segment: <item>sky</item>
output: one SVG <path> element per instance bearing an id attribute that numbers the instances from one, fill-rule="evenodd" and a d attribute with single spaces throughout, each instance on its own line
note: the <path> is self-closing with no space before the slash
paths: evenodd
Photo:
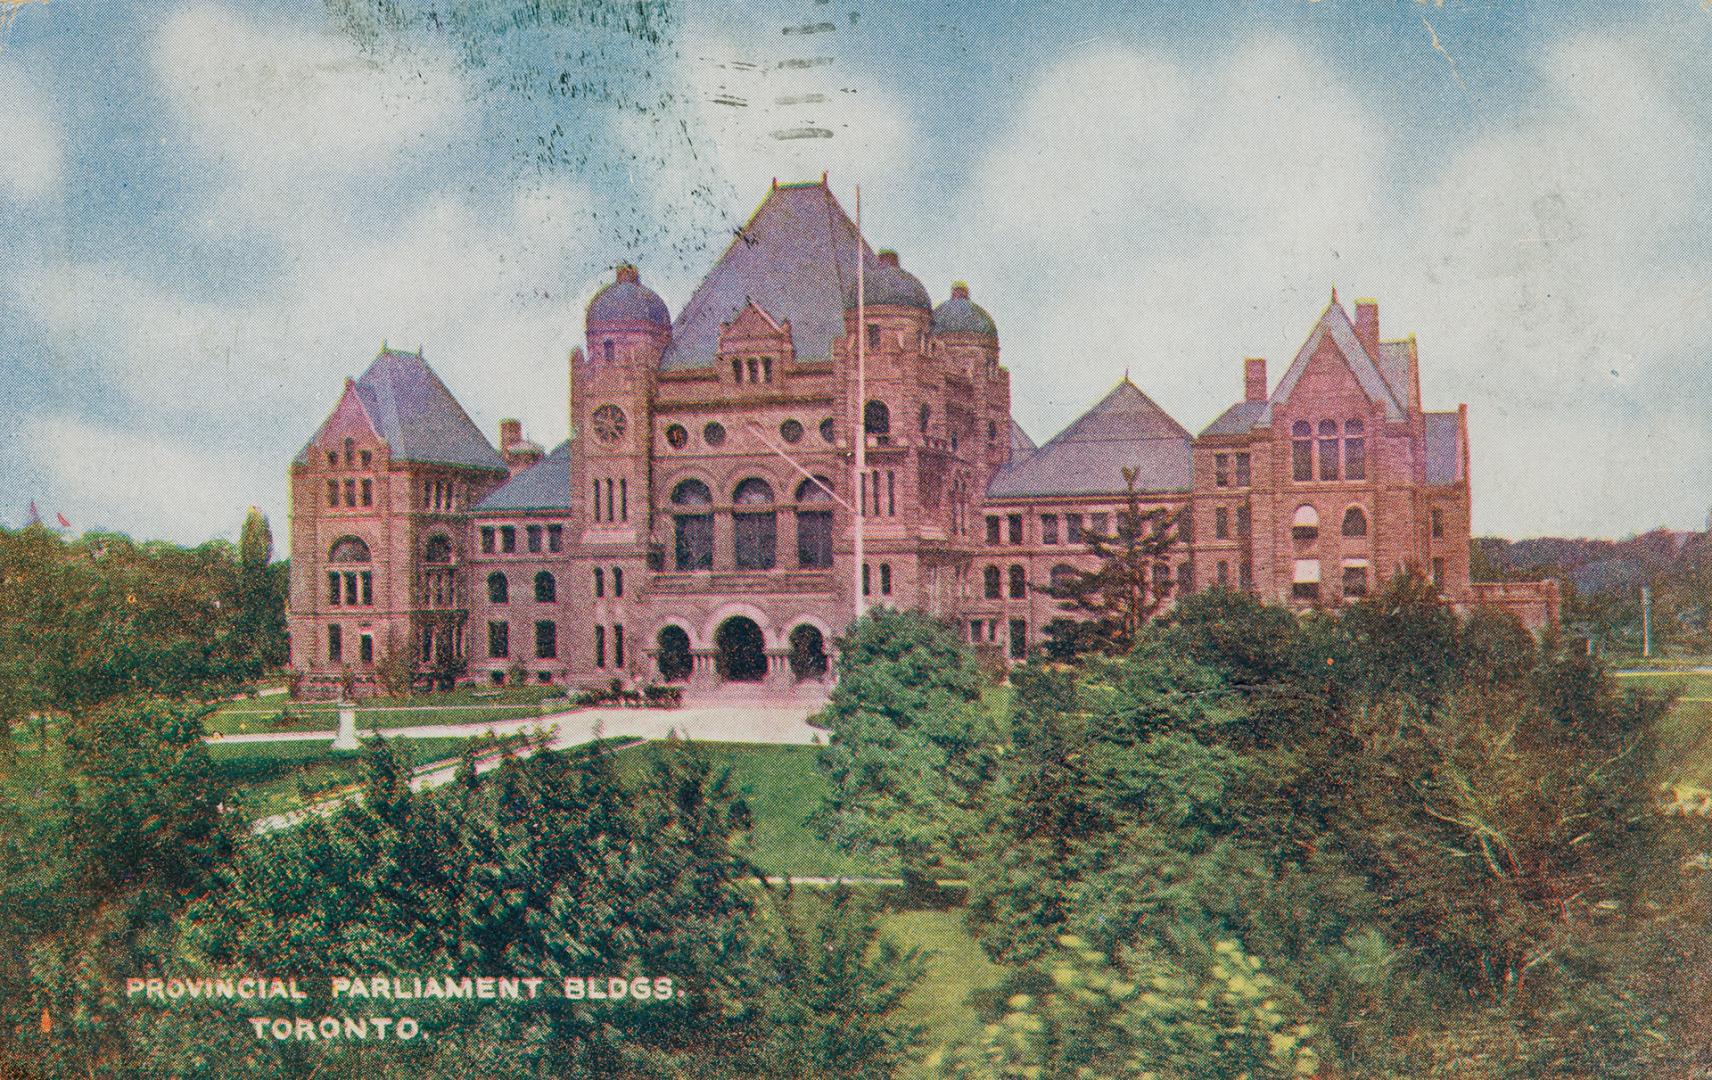
<path id="1" fill-rule="evenodd" d="M 1712 0 L 1529 3 L 1314 0 L 1181 4 L 646 0 L 644 4 L 575 0 L 269 0 L 52 0 L 21 5 L 0 41 L 0 525 L 22 524 L 33 499 L 46 519 L 187 543 L 236 537 L 248 505 L 267 511 L 283 544 L 288 463 L 384 343 L 422 351 L 490 439 L 505 416 L 549 448 L 564 437 L 567 364 L 590 295 L 626 261 L 677 311 L 772 182 L 828 177 L 848 210 L 861 185 L 864 233 L 920 277 L 937 302 L 961 279 L 997 321 L 1017 419 L 1042 443 L 1127 375 L 1193 432 L 1241 396 L 1241 358 L 1265 355 L 1277 380 L 1331 295 L 1378 298 L 1383 337 L 1417 336 L 1428 408 L 1469 406 L 1476 534 L 1626 536 L 1656 527 L 1703 528 L 1712 501 L 1712 101 Z"/>

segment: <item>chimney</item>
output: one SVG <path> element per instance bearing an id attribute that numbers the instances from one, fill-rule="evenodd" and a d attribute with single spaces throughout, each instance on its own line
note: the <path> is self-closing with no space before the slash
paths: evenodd
<path id="1" fill-rule="evenodd" d="M 515 476 L 538 462 L 543 456 L 542 448 L 523 438 L 520 420 L 503 418 L 500 425 L 500 451 L 511 476 Z"/>
<path id="2" fill-rule="evenodd" d="M 1378 360 L 1379 352 L 1379 322 L 1378 305 L 1376 299 L 1358 299 L 1356 303 L 1356 313 L 1354 323 L 1355 334 L 1372 359 Z"/>
<path id="3" fill-rule="evenodd" d="M 500 447 L 502 451 L 521 441 L 522 437 L 521 422 L 516 419 L 502 419 L 500 423 Z"/>
<path id="4" fill-rule="evenodd" d="M 1245 390 L 1245 402 L 1263 402 L 1267 400 L 1267 384 L 1266 361 L 1263 357 L 1251 357 L 1244 360 Z"/>

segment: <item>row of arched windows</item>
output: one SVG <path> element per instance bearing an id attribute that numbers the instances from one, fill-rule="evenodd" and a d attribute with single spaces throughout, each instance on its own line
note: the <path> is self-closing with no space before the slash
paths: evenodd
<path id="1" fill-rule="evenodd" d="M 735 568 L 764 571 L 777 565 L 777 517 L 773 487 L 765 480 L 754 476 L 739 483 L 734 491 L 732 505 Z M 714 560 L 713 495 L 701 480 L 687 479 L 675 486 L 670 499 L 674 507 L 674 568 L 680 571 L 712 570 Z M 820 476 L 801 482 L 796 489 L 797 565 L 808 570 L 832 566 L 832 498 L 830 481 Z"/>
<path id="2" fill-rule="evenodd" d="M 1292 526 L 1292 537 L 1300 541 L 1309 541 L 1317 539 L 1319 532 L 1319 520 L 1317 512 L 1313 506 L 1304 503 L 1294 511 Z M 1365 538 L 1368 533 L 1368 520 L 1365 512 L 1360 506 L 1350 506 L 1344 513 L 1341 525 L 1341 535 L 1347 538 Z"/>
<path id="3" fill-rule="evenodd" d="M 1365 480 L 1365 447 L 1364 424 L 1360 419 L 1351 418 L 1343 423 L 1341 437 L 1338 423 L 1330 419 L 1321 419 L 1316 427 L 1306 420 L 1296 420 L 1292 426 L 1292 479 L 1298 482 L 1307 482 L 1316 479 L 1315 460 L 1317 450 L 1319 481 Z"/>
<path id="4" fill-rule="evenodd" d="M 556 578 L 550 571 L 540 571 L 534 577 L 534 598 L 537 603 L 549 603 L 556 602 Z M 509 580 L 506 574 L 496 571 L 489 575 L 487 581 L 489 601 L 494 604 L 504 604 L 509 602 Z"/>

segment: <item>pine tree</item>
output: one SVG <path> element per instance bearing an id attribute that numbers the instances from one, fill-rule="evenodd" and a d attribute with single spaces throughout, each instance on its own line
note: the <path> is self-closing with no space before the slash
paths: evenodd
<path id="1" fill-rule="evenodd" d="M 1157 613 L 1170 594 L 1169 555 L 1182 537 L 1183 514 L 1162 508 L 1142 509 L 1136 487 L 1137 470 L 1125 467 L 1126 506 L 1117 513 L 1114 532 L 1084 531 L 1086 547 L 1101 561 L 1094 570 L 1075 572 L 1044 587 L 1045 592 L 1061 601 L 1065 610 L 1085 618 L 1057 620 L 1047 628 L 1055 644 L 1048 649 L 1054 653 L 1074 655 L 1089 651 L 1123 654 L 1133 647 L 1142 629 Z"/>

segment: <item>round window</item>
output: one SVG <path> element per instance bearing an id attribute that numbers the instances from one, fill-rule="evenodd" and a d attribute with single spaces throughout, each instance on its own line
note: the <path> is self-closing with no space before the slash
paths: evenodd
<path id="1" fill-rule="evenodd" d="M 608 404 L 598 407 L 592 414 L 592 426 L 597 439 L 604 443 L 613 443 L 622 438 L 626 425 L 625 413 L 616 405 Z"/>
<path id="2" fill-rule="evenodd" d="M 826 443 L 830 444 L 834 442 L 836 433 L 835 423 L 832 418 L 826 418 L 821 423 L 819 427 L 819 431 L 822 438 Z"/>
<path id="3" fill-rule="evenodd" d="M 703 432 L 704 441 L 710 446 L 715 447 L 720 446 L 725 442 L 726 432 L 724 428 L 718 421 L 707 423 Z"/>
<path id="4" fill-rule="evenodd" d="M 665 437 L 669 445 L 675 449 L 681 449 L 686 446 L 689 438 L 687 430 L 681 424 L 672 424 L 665 430 Z"/>
<path id="5" fill-rule="evenodd" d="M 788 443 L 793 444 L 797 443 L 802 439 L 804 432 L 802 424 L 794 419 L 789 419 L 780 424 L 780 436 Z"/>

